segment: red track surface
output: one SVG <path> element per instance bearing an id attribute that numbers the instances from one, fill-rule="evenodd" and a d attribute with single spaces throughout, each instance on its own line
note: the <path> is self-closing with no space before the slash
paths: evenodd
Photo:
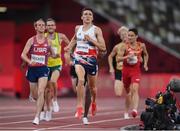
<path id="1" fill-rule="evenodd" d="M 97 114 L 93 118 L 90 113 L 89 116 L 89 120 L 90 124 L 88 125 L 83 125 L 81 120 L 78 119 L 74 117 L 75 110 L 76 104 L 76 98 L 62 98 L 58 99 L 58 101 L 60 105 L 60 112 L 56 113 L 53 113 L 53 118 L 52 120 L 48 122 L 44 121 L 40 122 L 40 125 L 34 125 L 33 126 L 32 121 L 34 117 L 35 107 L 35 103 L 30 102 L 27 100 L 19 100 L 12 98 L 1 98 L 0 101 L 0 130 L 32 130 L 36 131 L 49 130 L 66 130 L 64 131 L 73 130 L 110 130 L 108 131 L 115 130 L 121 130 L 119 129 L 125 126 L 137 124 L 139 123 L 139 115 L 136 119 L 132 118 L 127 120 L 123 119 L 124 100 L 119 98 L 99 98 L 97 102 L 98 104 L 98 110 Z M 140 105 L 140 109 L 142 112 L 143 107 L 144 100 L 141 100 Z"/>

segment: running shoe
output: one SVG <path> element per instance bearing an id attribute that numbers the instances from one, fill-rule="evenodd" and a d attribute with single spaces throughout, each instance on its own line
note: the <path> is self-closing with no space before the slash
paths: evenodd
<path id="1" fill-rule="evenodd" d="M 83 112 L 83 108 L 82 107 L 78 107 L 76 113 L 75 112 L 75 117 L 81 119 Z"/>
<path id="2" fill-rule="evenodd" d="M 36 125 L 39 125 L 39 118 L 37 117 L 35 117 L 32 123 Z"/>
<path id="3" fill-rule="evenodd" d="M 52 111 L 46 111 L 45 118 L 46 121 L 50 121 L 52 118 Z"/>
<path id="4" fill-rule="evenodd" d="M 30 94 L 29 96 L 29 101 L 32 102 L 36 102 L 36 101 Z"/>
<path id="5" fill-rule="evenodd" d="M 52 101 L 53 109 L 54 112 L 59 112 L 59 106 L 57 101 Z"/>
<path id="6" fill-rule="evenodd" d="M 94 101 L 91 105 L 91 110 L 92 116 L 95 116 L 97 110 L 96 103 Z"/>
<path id="7" fill-rule="evenodd" d="M 135 117 L 137 116 L 137 110 L 135 109 L 133 109 L 131 113 L 132 117 L 136 118 Z"/>
<path id="8" fill-rule="evenodd" d="M 40 122 L 42 120 L 46 120 L 45 116 L 45 112 L 43 110 L 40 114 Z"/>
<path id="9" fill-rule="evenodd" d="M 124 113 L 124 119 L 130 119 L 129 114 L 128 113 Z"/>
<path id="10" fill-rule="evenodd" d="M 87 117 L 83 117 L 82 120 L 84 125 L 88 125 L 89 124 L 88 119 Z"/>

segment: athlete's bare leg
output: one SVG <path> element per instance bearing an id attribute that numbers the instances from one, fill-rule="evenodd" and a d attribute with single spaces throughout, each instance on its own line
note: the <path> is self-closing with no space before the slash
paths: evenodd
<path id="1" fill-rule="evenodd" d="M 82 119 L 84 125 L 88 125 L 89 124 L 88 119 L 88 114 L 91 103 L 91 95 L 90 90 L 86 82 L 85 89 L 85 100 L 84 111 L 84 115 Z"/>
<path id="2" fill-rule="evenodd" d="M 49 101 L 50 105 L 49 103 L 50 106 L 52 102 L 53 107 L 53 111 L 56 112 L 60 111 L 59 110 L 59 106 L 57 100 L 57 91 L 58 87 L 57 82 L 60 75 L 60 74 L 59 70 L 54 70 L 52 73 L 51 78 L 49 84 L 49 85 L 51 89 L 51 91 L 50 89 L 53 98 L 50 100 Z"/>
<path id="3" fill-rule="evenodd" d="M 130 91 L 127 95 L 126 93 L 125 100 L 125 112 L 128 112 L 131 106 L 131 103 L 132 99 L 131 101 L 132 97 Z"/>
<path id="4" fill-rule="evenodd" d="M 48 81 L 47 86 L 45 90 L 45 101 L 47 108 L 48 111 L 50 111 L 50 108 L 52 104 L 53 93 L 52 95 L 53 90 L 52 92 L 53 88 L 52 90 L 53 86 L 52 88 L 50 82 L 49 83 Z"/>
<path id="5" fill-rule="evenodd" d="M 85 78 L 85 82 L 84 83 L 85 87 L 85 91 L 84 106 L 84 114 L 82 120 L 83 120 L 83 124 L 87 125 L 88 124 L 89 124 L 87 116 L 88 116 L 89 109 L 91 104 L 91 97 L 90 90 L 87 83 L 87 78 Z M 73 89 L 76 94 L 77 92 L 77 87 L 76 87 L 78 79 L 75 77 L 71 77 Z"/>
<path id="6" fill-rule="evenodd" d="M 95 103 L 96 101 L 97 90 L 96 85 L 97 78 L 97 74 L 94 76 L 88 75 L 88 82 L 91 93 L 92 97 L 92 102 Z"/>
<path id="7" fill-rule="evenodd" d="M 93 117 L 96 113 L 97 109 L 96 105 L 96 101 L 97 91 L 96 84 L 98 73 L 94 76 L 89 75 L 87 76 L 88 80 L 88 83 L 91 93 L 92 98 L 91 111 Z"/>
<path id="8" fill-rule="evenodd" d="M 77 94 L 77 110 L 75 116 L 76 117 L 78 117 L 80 119 L 82 117 L 83 109 L 84 92 L 84 88 L 85 76 L 85 70 L 83 66 L 81 65 L 75 65 L 75 69 L 78 79 L 77 88 L 76 86 Z"/>
<path id="9" fill-rule="evenodd" d="M 84 113 L 84 117 L 87 117 L 91 103 L 91 95 L 90 90 L 87 84 L 86 83 L 85 96 L 85 105 L 84 109 L 85 107 Z"/>
<path id="10" fill-rule="evenodd" d="M 117 96 L 121 96 L 123 91 L 123 82 L 119 80 L 115 80 L 114 87 L 116 97 Z"/>
<path id="11" fill-rule="evenodd" d="M 38 84 L 34 82 L 29 82 L 30 88 L 30 96 L 28 97 L 33 97 L 29 99 L 37 100 L 38 96 Z"/>
<path id="12" fill-rule="evenodd" d="M 51 80 L 50 80 L 54 90 L 54 94 L 53 99 L 55 101 L 57 101 L 57 89 L 58 87 L 57 82 L 60 75 L 60 72 L 58 70 L 54 70 L 56 71 L 53 71 L 51 76 Z"/>
<path id="13" fill-rule="evenodd" d="M 48 78 L 46 77 L 42 77 L 38 79 L 38 96 L 36 108 L 36 113 L 35 117 L 38 117 L 39 119 L 40 113 L 42 110 L 44 103 L 44 92 L 47 85 L 47 82 Z"/>
<path id="14" fill-rule="evenodd" d="M 71 77 L 71 79 L 73 90 L 76 94 L 77 91 L 76 90 L 77 87 L 76 87 L 78 79 L 77 81 L 77 78 Z"/>
<path id="15" fill-rule="evenodd" d="M 29 97 L 30 101 L 34 102 L 38 102 L 36 101 L 38 98 L 38 84 L 37 83 L 29 82 L 30 84 L 30 96 Z M 45 102 L 44 102 L 42 110 L 40 116 L 40 120 L 44 120 L 44 112 Z M 47 93 L 47 88 L 45 88 L 45 93 L 44 91 L 45 99 L 46 101 L 46 93 L 47 95 L 46 91 Z"/>
<path id="16" fill-rule="evenodd" d="M 132 83 L 131 88 L 130 86 L 130 90 L 132 97 L 131 101 L 132 99 L 132 104 L 131 102 L 133 110 L 132 112 L 132 116 L 135 117 L 137 116 L 137 110 L 139 102 L 139 95 L 138 91 L 139 85 L 138 83 Z"/>
<path id="17" fill-rule="evenodd" d="M 138 92 L 139 84 L 137 83 L 133 83 L 131 87 L 132 99 L 132 107 L 133 109 L 137 109 L 138 107 L 139 100 L 139 96 Z"/>
<path id="18" fill-rule="evenodd" d="M 84 68 L 80 65 L 75 65 L 75 70 L 78 78 L 77 91 L 77 107 L 83 107 L 83 103 L 84 93 L 84 84 L 85 78 L 84 80 L 85 72 Z"/>

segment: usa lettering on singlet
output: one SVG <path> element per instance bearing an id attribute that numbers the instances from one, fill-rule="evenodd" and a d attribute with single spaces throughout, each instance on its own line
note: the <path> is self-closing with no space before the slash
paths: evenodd
<path id="1" fill-rule="evenodd" d="M 37 39 L 36 41 L 36 37 L 33 38 L 33 43 L 31 47 L 30 52 L 31 61 L 37 63 L 37 64 L 33 66 L 42 66 L 47 64 L 47 60 L 49 47 L 47 40 L 47 39 L 43 42 L 45 43 L 38 44 Z"/>

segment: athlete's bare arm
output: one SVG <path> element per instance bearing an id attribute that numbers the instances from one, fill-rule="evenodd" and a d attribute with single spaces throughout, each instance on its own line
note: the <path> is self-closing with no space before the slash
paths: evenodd
<path id="1" fill-rule="evenodd" d="M 122 60 L 126 59 L 130 57 L 129 55 L 124 56 L 125 52 L 127 47 L 126 44 L 124 44 L 119 48 L 119 52 L 117 58 L 117 62 L 124 61 Z"/>
<path id="2" fill-rule="evenodd" d="M 65 52 L 64 55 L 65 60 L 65 64 L 70 65 L 71 65 L 71 59 L 70 52 Z"/>
<path id="3" fill-rule="evenodd" d="M 59 38 L 63 40 L 66 44 L 67 45 L 68 45 L 70 41 L 69 40 L 66 36 L 65 34 L 61 33 L 59 33 Z"/>
<path id="4" fill-rule="evenodd" d="M 32 45 L 33 41 L 33 40 L 31 37 L 27 42 L 25 46 L 21 55 L 21 57 L 23 60 L 24 61 L 30 65 L 30 64 L 34 64 L 33 63 L 28 57 L 29 56 L 27 56 L 30 49 Z"/>
<path id="5" fill-rule="evenodd" d="M 67 46 L 63 49 L 65 50 L 64 55 L 65 59 L 65 63 L 69 65 L 72 65 L 71 56 L 70 55 L 73 50 L 73 48 L 74 48 L 76 44 L 76 41 L 75 34 L 72 39 L 71 40 L 71 41 L 68 46 Z"/>
<path id="6" fill-rule="evenodd" d="M 145 71 L 148 71 L 148 61 L 149 57 L 146 47 L 144 43 L 142 43 L 142 49 L 144 61 L 144 67 Z"/>
<path id="7" fill-rule="evenodd" d="M 103 37 L 102 30 L 98 27 L 95 28 L 95 33 L 97 37 L 97 41 L 94 40 L 87 35 L 83 36 L 86 38 L 84 39 L 91 42 L 101 51 L 106 52 L 106 48 L 105 41 Z"/>
<path id="8" fill-rule="evenodd" d="M 70 42 L 64 49 L 65 52 L 69 52 L 70 53 L 75 45 L 76 45 L 76 36 L 74 35 L 71 40 Z"/>
<path id="9" fill-rule="evenodd" d="M 76 35 L 75 35 L 80 26 L 79 25 L 75 27 L 75 33 L 72 38 L 70 42 L 64 49 L 67 53 L 67 51 L 70 52 L 71 52 L 73 48 L 76 44 Z"/>
<path id="10" fill-rule="evenodd" d="M 109 71 L 111 73 L 115 72 L 114 71 L 113 62 L 113 58 L 117 53 L 117 45 L 116 45 L 111 52 L 108 57 Z"/>
<path id="11" fill-rule="evenodd" d="M 23 60 L 20 66 L 20 69 L 23 70 L 27 65 L 27 63 Z"/>

